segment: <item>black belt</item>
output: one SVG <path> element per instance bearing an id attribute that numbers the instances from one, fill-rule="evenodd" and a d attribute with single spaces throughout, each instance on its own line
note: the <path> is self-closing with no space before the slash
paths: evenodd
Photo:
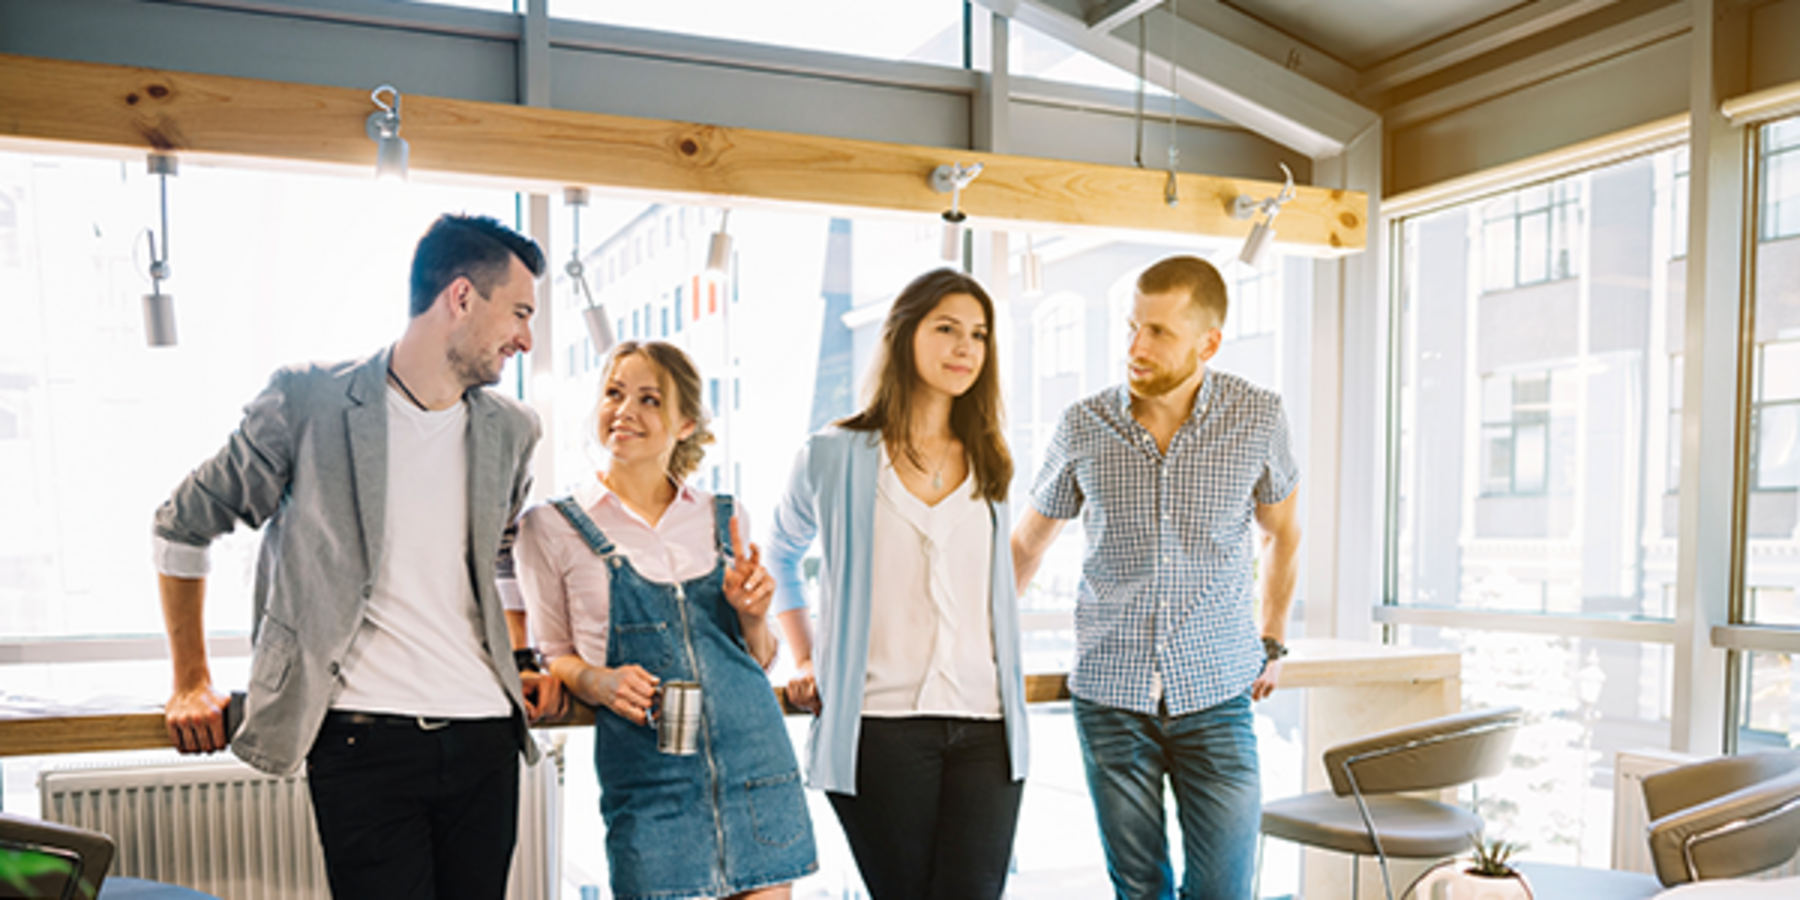
<path id="1" fill-rule="evenodd" d="M 324 725 L 402 727 L 422 731 L 436 731 L 452 725 L 474 725 L 504 723 L 511 721 L 505 717 L 471 719 L 445 718 L 337 710 L 327 711 L 324 720 Z"/>

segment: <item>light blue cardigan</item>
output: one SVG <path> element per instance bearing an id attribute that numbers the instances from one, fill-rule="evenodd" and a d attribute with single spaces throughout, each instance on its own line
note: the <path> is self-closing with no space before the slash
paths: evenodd
<path id="1" fill-rule="evenodd" d="M 808 750 L 808 786 L 852 796 L 856 789 L 856 763 L 869 644 L 872 540 L 880 456 L 879 435 L 832 427 L 810 437 L 796 460 L 787 489 L 775 512 L 767 553 L 776 582 L 775 613 L 806 607 L 800 563 L 817 535 L 823 537 L 818 631 L 813 663 L 823 710 L 813 721 Z M 989 502 L 994 524 L 990 590 L 994 641 L 1013 780 L 1024 779 L 1027 767 L 1028 724 L 1025 713 L 1018 616 L 1010 543 L 1011 518 L 1006 504 Z"/>

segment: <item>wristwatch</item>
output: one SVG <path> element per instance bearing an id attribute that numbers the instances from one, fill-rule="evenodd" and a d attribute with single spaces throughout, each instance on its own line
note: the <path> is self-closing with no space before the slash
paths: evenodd
<path id="1" fill-rule="evenodd" d="M 513 649 L 513 657 L 516 666 L 520 672 L 542 673 L 542 657 L 536 649 L 531 647 Z"/>
<path id="2" fill-rule="evenodd" d="M 1266 661 L 1276 661 L 1288 655 L 1290 650 L 1280 641 L 1273 637 L 1265 636 L 1261 638 L 1265 654 Z"/>

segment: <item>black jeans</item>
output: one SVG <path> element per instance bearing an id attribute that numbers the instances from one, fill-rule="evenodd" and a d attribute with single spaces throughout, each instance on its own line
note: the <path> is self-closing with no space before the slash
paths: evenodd
<path id="1" fill-rule="evenodd" d="M 1003 893 L 1024 782 L 1012 780 L 1004 722 L 936 717 L 887 718 L 864 717 L 858 751 L 856 796 L 828 793 L 873 900 L 998 900 Z"/>
<path id="2" fill-rule="evenodd" d="M 412 717 L 333 713 L 328 717 L 307 759 L 308 782 L 334 900 L 381 898 L 498 900 L 504 896 L 517 830 L 520 751 L 511 719 L 427 721 L 424 728 Z"/>

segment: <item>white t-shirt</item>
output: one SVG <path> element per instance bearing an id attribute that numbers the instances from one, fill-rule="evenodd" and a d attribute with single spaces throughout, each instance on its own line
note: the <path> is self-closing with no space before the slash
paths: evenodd
<path id="1" fill-rule="evenodd" d="M 864 715 L 882 717 L 933 715 L 999 719 L 1002 715 L 991 617 L 992 541 L 994 524 L 987 504 L 976 498 L 973 474 L 935 506 L 929 506 L 906 490 L 884 449 L 878 478 L 871 558 L 871 624 L 863 707 Z"/>
<path id="2" fill-rule="evenodd" d="M 386 392 L 388 416 L 387 493 L 383 526 L 383 552 L 366 615 L 343 667 L 344 688 L 332 704 L 335 709 L 448 718 L 485 718 L 511 715 L 511 705 L 489 659 L 471 577 L 468 525 L 467 403 L 437 412 L 418 409 L 390 384 Z"/>

